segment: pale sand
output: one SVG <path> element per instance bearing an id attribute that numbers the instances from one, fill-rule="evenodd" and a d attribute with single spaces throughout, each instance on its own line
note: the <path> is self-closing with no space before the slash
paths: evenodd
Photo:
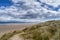
<path id="1" fill-rule="evenodd" d="M 17 35 L 15 35 L 8 40 L 24 40 L 20 37 L 19 37 L 18 33 Z"/>
<path id="2" fill-rule="evenodd" d="M 32 23 L 33 24 L 29 23 L 31 24 L 27 23 L 25 24 L 10 24 L 6 25 L 8 24 L 4 25 L 0 25 L 0 38 L 3 34 L 16 30 L 21 30 L 25 28 L 36 24 Z"/>

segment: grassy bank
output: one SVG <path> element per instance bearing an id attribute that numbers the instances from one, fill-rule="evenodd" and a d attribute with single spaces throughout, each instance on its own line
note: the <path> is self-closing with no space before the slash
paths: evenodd
<path id="1" fill-rule="evenodd" d="M 60 40 L 60 21 L 59 20 L 57 21 L 49 21 L 35 25 L 29 28 L 24 29 L 23 32 L 25 33 L 20 34 L 21 38 L 22 36 L 24 40 Z"/>

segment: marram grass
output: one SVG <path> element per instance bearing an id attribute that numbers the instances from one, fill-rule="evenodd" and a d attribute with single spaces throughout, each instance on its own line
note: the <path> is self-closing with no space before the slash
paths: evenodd
<path id="1" fill-rule="evenodd" d="M 55 21 L 53 20 L 54 21 L 49 21 L 38 24 L 34 25 L 30 27 L 28 27 L 24 29 L 19 31 L 15 31 L 11 33 L 4 34 L 0 39 L 1 40 L 10 40 L 8 39 L 17 34 L 18 34 L 20 35 L 18 36 L 23 38 L 23 40 L 60 40 L 60 20 Z"/>
<path id="2" fill-rule="evenodd" d="M 60 21 L 59 20 L 57 21 L 50 21 L 38 24 L 28 28 L 24 29 L 22 34 L 18 35 L 21 37 L 25 40 L 60 40 Z"/>

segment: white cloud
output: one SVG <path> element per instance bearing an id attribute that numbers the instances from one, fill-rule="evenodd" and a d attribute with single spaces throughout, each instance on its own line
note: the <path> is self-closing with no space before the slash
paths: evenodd
<path id="1" fill-rule="evenodd" d="M 21 0 L 11 0 L 15 3 L 16 3 Z"/>
<path id="2" fill-rule="evenodd" d="M 13 19 L 13 17 L 5 16 L 0 16 L 0 21 L 8 21 L 12 19 Z"/>
<path id="3" fill-rule="evenodd" d="M 56 6 L 60 5 L 60 0 L 39 0 L 42 2 L 46 3 L 55 7 L 58 7 Z"/>
<path id="4" fill-rule="evenodd" d="M 60 11 L 57 12 L 56 11 L 48 10 L 48 9 L 46 9 L 47 7 L 44 8 L 40 6 L 41 4 L 40 3 L 33 0 L 12 0 L 15 4 L 11 6 L 6 8 L 5 7 L 2 7 L 0 8 L 0 14 L 1 16 L 0 16 L 0 20 L 2 20 L 2 21 L 22 21 L 22 22 L 39 22 L 43 20 L 46 18 L 46 19 L 49 19 L 51 17 L 60 15 Z M 20 4 L 16 4 L 17 3 L 20 1 L 26 2 L 24 4 L 22 7 L 24 8 L 21 8 L 21 5 Z M 25 17 L 25 15 L 27 15 L 25 19 L 21 19 L 22 17 Z M 30 14 L 30 15 L 27 15 L 27 14 Z M 16 6 L 18 5 L 19 7 Z M 28 19 L 27 17 L 29 17 Z M 33 17 L 35 17 L 34 19 Z M 34 15 L 36 15 L 34 16 Z M 23 6 L 24 6 L 24 7 Z M 32 14 L 32 15 L 31 14 Z M 33 17 L 32 17 L 33 16 Z M 29 19 L 30 18 L 30 19 Z"/>

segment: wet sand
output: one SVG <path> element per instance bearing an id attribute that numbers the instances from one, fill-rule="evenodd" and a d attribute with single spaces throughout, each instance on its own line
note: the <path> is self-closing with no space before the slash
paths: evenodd
<path id="1" fill-rule="evenodd" d="M 16 30 L 21 30 L 25 28 L 36 24 L 32 23 L 33 24 L 29 23 L 31 24 L 27 23 L 25 24 L 10 24 L 6 25 L 8 24 L 4 25 L 0 25 L 0 38 L 3 34 Z"/>

